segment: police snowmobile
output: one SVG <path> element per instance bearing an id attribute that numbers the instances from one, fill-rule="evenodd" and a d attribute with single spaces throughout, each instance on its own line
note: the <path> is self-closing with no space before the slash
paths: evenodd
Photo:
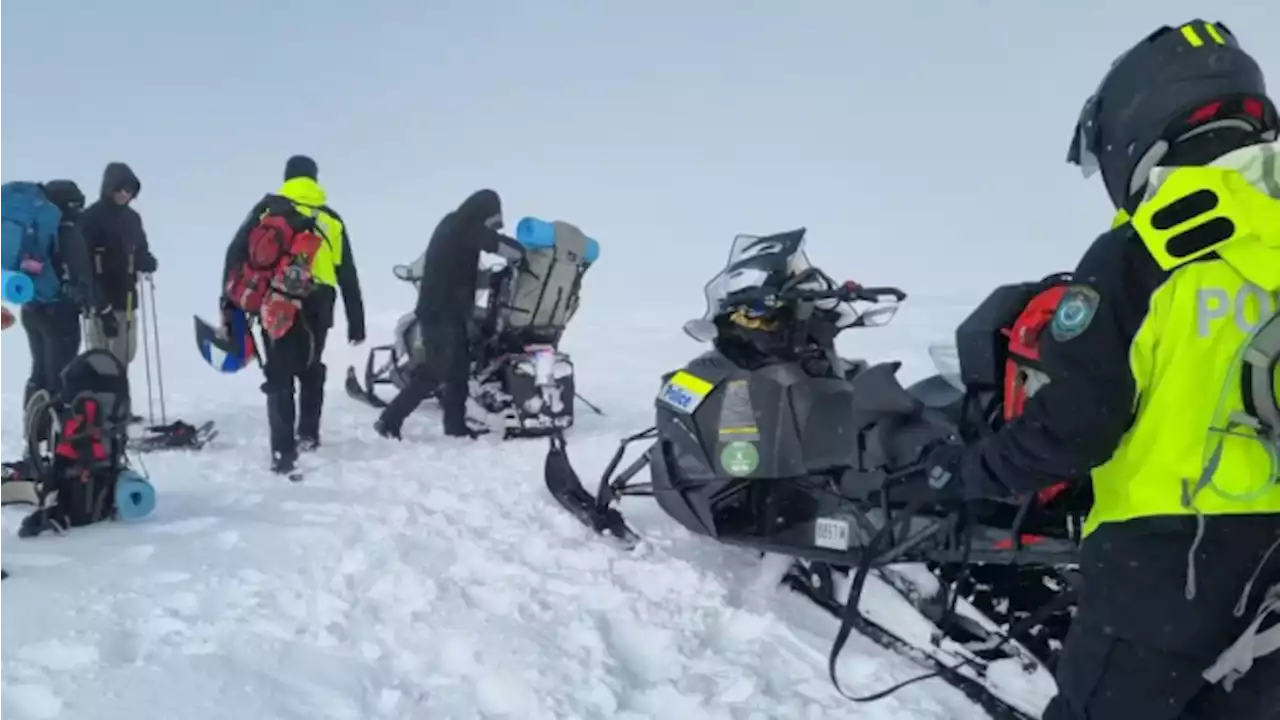
<path id="1" fill-rule="evenodd" d="M 477 271 L 475 303 L 468 327 L 472 365 L 470 384 L 471 398 L 490 416 L 486 421 L 501 426 L 506 437 L 536 437 L 571 427 L 575 419 L 575 369 L 571 356 L 558 347 L 561 339 L 579 305 L 582 278 L 599 256 L 599 244 L 568 223 L 524 218 L 517 225 L 516 240 L 502 244 L 496 254 L 482 253 Z M 345 385 L 349 396 L 377 408 L 385 407 L 387 402 L 377 395 L 377 387 L 388 385 L 402 391 L 414 370 L 426 361 L 425 345 L 415 311 L 409 311 L 397 321 L 393 343 L 372 348 L 367 359 L 363 387 L 353 366 L 348 368 Z M 423 278 L 425 252 L 411 263 L 393 267 L 394 276 L 418 289 Z"/>
<path id="2" fill-rule="evenodd" d="M 1055 691 L 1051 667 L 1067 627 L 1074 586 L 1080 499 L 1072 492 L 1015 503 L 992 502 L 962 506 L 942 501 L 929 483 L 924 461 L 932 447 L 989 432 L 1000 423 L 1000 381 L 974 382 L 964 363 L 1000 366 L 998 323 L 987 302 L 968 320 L 953 352 L 961 367 L 949 367 L 947 352 L 934 351 L 941 372 L 905 389 L 896 377 L 899 362 L 874 364 L 839 357 L 833 342 L 842 330 L 888 325 L 906 294 L 897 288 L 838 283 L 807 261 L 803 229 L 767 236 L 738 235 L 725 269 L 706 285 L 707 313 L 683 328 L 690 336 L 713 346 L 681 369 L 664 375 L 656 400 L 656 426 L 623 440 L 593 496 L 584 488 L 569 462 L 563 435 L 552 436 L 544 478 L 556 500 L 588 526 L 628 549 L 641 541 L 615 505 L 624 496 L 647 495 L 684 528 L 720 542 L 793 559 L 781 581 L 841 619 L 841 626 L 830 654 L 828 671 L 839 689 L 835 662 L 851 630 L 914 657 L 932 671 L 912 681 L 938 676 L 960 688 L 997 718 L 1035 718 Z M 645 452 L 618 473 L 629 444 L 651 440 Z M 902 685 L 878 693 L 852 700 L 873 701 Z M 972 329 L 990 323 L 986 337 Z M 648 467 L 649 483 L 637 478 Z"/>

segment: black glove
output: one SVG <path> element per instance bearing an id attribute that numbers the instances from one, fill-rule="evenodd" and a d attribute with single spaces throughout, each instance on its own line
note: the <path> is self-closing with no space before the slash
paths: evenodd
<path id="1" fill-rule="evenodd" d="M 968 448 L 959 444 L 946 443 L 938 446 L 928 453 L 925 462 L 928 484 L 937 494 L 939 503 L 961 503 L 981 499 L 981 493 L 974 485 L 972 476 L 965 469 Z"/>
<path id="2" fill-rule="evenodd" d="M 113 339 L 118 337 L 120 328 L 118 321 L 113 311 L 109 308 L 98 312 L 97 319 L 103 335 L 107 338 Z"/>

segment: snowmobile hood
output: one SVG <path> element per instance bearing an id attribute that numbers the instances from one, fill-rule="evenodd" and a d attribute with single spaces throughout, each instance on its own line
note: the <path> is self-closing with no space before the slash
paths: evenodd
<path id="1" fill-rule="evenodd" d="M 457 214 L 464 225 L 474 223 L 484 223 L 495 229 L 502 229 L 502 210 L 500 196 L 492 189 L 482 189 L 472 194 L 458 207 Z M 491 218 L 496 218 L 496 224 L 492 223 Z"/>
<path id="2" fill-rule="evenodd" d="M 1164 268 L 1172 268 L 1214 251 L 1250 282 L 1268 291 L 1280 290 L 1280 140 L 1241 147 L 1204 166 L 1155 168 L 1151 173 L 1145 201 L 1134 213 L 1132 225 Z M 1190 208 L 1191 217 L 1174 219 L 1174 227 L 1168 227 L 1170 220 L 1156 217 L 1172 205 L 1192 205 L 1181 198 L 1205 192 L 1217 198 L 1206 209 Z M 1213 236 L 1215 232 L 1226 236 L 1201 248 L 1172 255 L 1171 250 L 1178 244 L 1197 244 L 1191 236 L 1196 234 Z M 1225 217 L 1230 223 L 1219 222 Z"/>
<path id="3" fill-rule="evenodd" d="M 100 199 L 106 200 L 117 191 L 121 189 L 130 189 L 135 200 L 140 193 L 141 185 L 139 178 L 125 162 L 111 162 L 105 167 L 100 190 Z"/>

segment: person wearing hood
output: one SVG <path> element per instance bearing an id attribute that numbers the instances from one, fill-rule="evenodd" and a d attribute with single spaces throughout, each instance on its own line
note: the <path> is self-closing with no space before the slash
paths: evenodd
<path id="1" fill-rule="evenodd" d="M 399 439 L 403 422 L 437 387 L 441 390 L 445 435 L 474 438 L 485 432 L 468 425 L 466 416 L 471 358 L 467 327 L 475 301 L 477 271 L 481 252 L 496 253 L 502 240 L 503 219 L 500 196 L 492 189 L 482 189 L 474 193 L 439 222 L 430 239 L 423 258 L 423 268 L 415 314 L 420 325 L 427 358 L 414 372 L 409 383 L 385 408 L 375 424 L 375 430 L 384 437 Z"/>
<path id="2" fill-rule="evenodd" d="M 1280 613 L 1280 483 L 1275 460 L 1280 440 L 1280 408 L 1275 371 L 1280 353 L 1280 116 L 1266 92 L 1262 71 L 1223 24 L 1198 20 L 1153 32 L 1118 59 L 1083 107 L 1067 160 L 1101 176 L 1118 219 L 1084 254 L 1039 346 L 1048 382 L 1027 399 L 1022 415 L 970 447 L 946 445 L 930 453 L 929 484 L 955 502 L 1021 498 L 1066 478 L 1090 478 L 1094 501 L 1082 531 L 1077 609 L 1056 666 L 1058 693 L 1042 714 L 1043 720 L 1154 720 L 1273 717 L 1280 704 L 1280 628 L 1261 635 L 1267 613 Z"/>
<path id="3" fill-rule="evenodd" d="M 286 207 L 314 222 L 314 228 L 324 240 L 308 263 L 314 286 L 302 301 L 297 316 L 282 336 L 273 340 L 266 334 L 263 391 L 266 395 L 273 471 L 281 474 L 294 471 L 299 450 L 310 451 L 319 447 L 327 367 L 322 361 L 328 334 L 333 324 L 338 293 L 341 293 L 347 324 L 347 339 L 354 346 L 365 341 L 365 317 L 362 294 L 352 248 L 349 226 L 327 202 L 327 194 L 318 181 L 318 164 L 306 155 L 294 155 L 286 161 L 283 183 L 276 192 L 266 195 L 250 212 L 228 246 L 222 277 L 224 319 L 232 306 L 224 292 L 236 269 L 243 266 L 249 257 L 251 232 L 263 217 Z"/>
<path id="4" fill-rule="evenodd" d="M 104 170 L 99 199 L 84 211 L 82 230 L 91 255 L 96 284 L 100 287 L 102 302 L 91 315 L 86 330 L 87 346 L 91 349 L 107 349 L 127 367 L 135 358 L 137 350 L 136 320 L 138 275 L 154 273 L 158 263 L 150 249 L 141 216 L 130 204 L 140 195 L 141 181 L 128 165 L 122 162 L 110 162 Z"/>

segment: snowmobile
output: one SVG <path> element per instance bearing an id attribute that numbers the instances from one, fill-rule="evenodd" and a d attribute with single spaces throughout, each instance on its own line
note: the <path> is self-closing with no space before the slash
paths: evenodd
<path id="1" fill-rule="evenodd" d="M 1067 627 L 1073 596 L 1081 500 L 1074 491 L 1012 503 L 944 503 L 929 482 L 924 458 L 939 444 L 970 440 L 999 426 L 1001 382 L 973 383 L 964 363 L 999 365 L 999 325 L 987 302 L 965 323 L 964 343 L 932 350 L 940 373 L 905 388 L 895 376 L 901 363 L 842 359 L 835 350 L 835 337 L 844 330 L 887 326 L 907 294 L 898 288 L 838 283 L 810 263 L 804 251 L 805 228 L 767 236 L 739 235 L 725 267 L 706 287 L 708 309 L 702 318 L 685 324 L 686 334 L 713 347 L 677 371 L 665 373 L 655 401 L 657 424 L 622 441 L 593 495 L 583 487 L 568 458 L 563 435 L 552 435 L 544 471 L 547 487 L 560 504 L 594 531 L 629 549 L 642 540 L 615 506 L 623 496 L 650 495 L 667 515 L 691 532 L 728 544 L 791 559 L 780 580 L 842 621 L 829 658 L 829 671 L 837 689 L 836 661 L 851 630 L 913 657 L 933 672 L 857 701 L 875 700 L 911 682 L 937 676 L 960 688 L 997 718 L 1035 718 L 1054 692 L 1051 669 Z M 645 452 L 619 472 L 629 444 L 650 440 Z M 649 483 L 637 478 L 647 466 Z M 987 323 L 990 332 L 972 332 Z"/>
<path id="2" fill-rule="evenodd" d="M 490 417 L 489 421 L 502 426 L 506 438 L 542 436 L 572 427 L 575 417 L 574 366 L 570 355 L 559 349 L 560 340 L 578 307 L 582 278 L 599 256 L 599 244 L 574 226 L 561 221 L 547 222 L 529 217 L 519 221 L 515 240 L 501 245 L 497 254 L 481 253 L 473 312 L 468 328 L 471 351 L 471 397 Z M 398 319 L 392 343 L 372 348 L 367 359 L 363 387 L 353 366 L 348 368 L 345 387 L 350 396 L 378 409 L 387 405 L 377 393 L 378 386 L 406 387 L 413 371 L 425 361 L 425 351 L 417 316 L 412 310 Z M 393 267 L 394 276 L 418 289 L 424 277 L 425 250 L 413 263 Z M 599 408 L 584 401 L 595 413 L 602 414 Z"/>

